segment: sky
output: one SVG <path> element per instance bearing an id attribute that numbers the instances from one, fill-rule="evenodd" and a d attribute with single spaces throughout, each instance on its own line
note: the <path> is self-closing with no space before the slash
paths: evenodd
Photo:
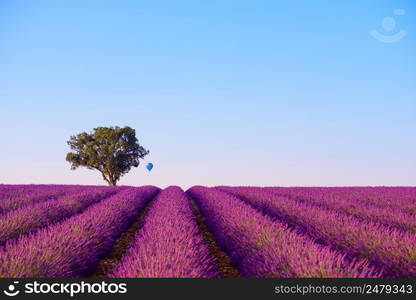
<path id="1" fill-rule="evenodd" d="M 120 185 L 177 185 L 187 188 L 193 185 L 319 186 L 416 185 L 416 1 L 383 1 L 226 1 L 87 1 L 1 0 L 0 9 L 0 183 L 13 184 L 105 184 L 98 172 L 80 168 L 72 172 L 66 158 L 69 136 L 101 126 L 130 126 L 135 128 L 140 144 L 151 151 L 140 164 L 120 180 Z M 155 168 L 149 173 L 144 166 L 150 161 Z M 377 29 L 377 38 L 369 33 Z M 389 37 L 397 40 L 387 44 Z"/>

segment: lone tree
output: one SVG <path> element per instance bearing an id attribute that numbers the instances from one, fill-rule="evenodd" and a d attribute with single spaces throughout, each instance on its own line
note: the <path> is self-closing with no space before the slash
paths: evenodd
<path id="1" fill-rule="evenodd" d="M 129 172 L 132 167 L 138 167 L 140 158 L 142 158 L 150 152 L 138 144 L 138 140 L 135 135 L 135 130 L 127 126 L 122 128 L 118 127 L 99 127 L 94 129 L 92 133 L 83 132 L 75 136 L 71 136 L 67 143 L 73 151 L 66 154 L 66 160 L 71 163 L 71 169 L 74 170 L 80 166 L 88 167 L 88 169 L 95 169 L 101 172 L 103 178 L 110 186 L 115 186 L 120 177 Z"/>

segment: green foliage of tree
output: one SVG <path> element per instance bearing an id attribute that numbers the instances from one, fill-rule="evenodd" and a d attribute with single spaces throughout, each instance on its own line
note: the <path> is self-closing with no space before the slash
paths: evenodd
<path id="1" fill-rule="evenodd" d="M 104 180 L 110 185 L 115 186 L 120 177 L 129 172 L 131 168 L 139 166 L 139 159 L 143 159 L 145 155 L 149 154 L 149 151 L 139 145 L 138 140 L 135 134 L 135 130 L 127 126 L 121 128 L 117 126 L 115 127 L 95 127 L 92 133 L 83 132 L 77 135 L 71 136 L 67 142 L 73 152 L 67 153 L 66 160 L 71 163 L 71 169 L 74 170 L 81 166 L 100 171 Z"/>

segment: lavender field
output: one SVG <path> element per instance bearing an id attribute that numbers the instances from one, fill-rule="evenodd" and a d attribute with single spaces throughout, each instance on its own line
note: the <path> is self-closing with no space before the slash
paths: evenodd
<path id="1" fill-rule="evenodd" d="M 284 277 L 289 278 L 306 277 L 325 278 L 348 277 L 416 277 L 416 187 L 352 187 L 320 188 L 248 187 L 213 187 L 195 186 L 186 191 L 174 186 L 163 189 L 151 186 L 135 187 L 68 186 L 62 185 L 0 185 L 0 277 L 12 278 L 29 277 L 63 277 L 162 278 Z"/>

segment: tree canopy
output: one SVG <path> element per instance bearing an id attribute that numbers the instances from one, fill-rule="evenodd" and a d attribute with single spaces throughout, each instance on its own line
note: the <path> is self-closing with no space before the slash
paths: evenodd
<path id="1" fill-rule="evenodd" d="M 70 137 L 67 142 L 73 152 L 67 153 L 66 160 L 71 163 L 71 169 L 74 170 L 81 166 L 100 171 L 104 180 L 110 185 L 116 185 L 119 178 L 129 172 L 131 168 L 139 166 L 139 159 L 143 159 L 150 152 L 140 145 L 136 137 L 135 130 L 127 126 L 121 128 L 117 126 L 115 127 L 95 127 L 92 133 L 83 132 Z"/>

